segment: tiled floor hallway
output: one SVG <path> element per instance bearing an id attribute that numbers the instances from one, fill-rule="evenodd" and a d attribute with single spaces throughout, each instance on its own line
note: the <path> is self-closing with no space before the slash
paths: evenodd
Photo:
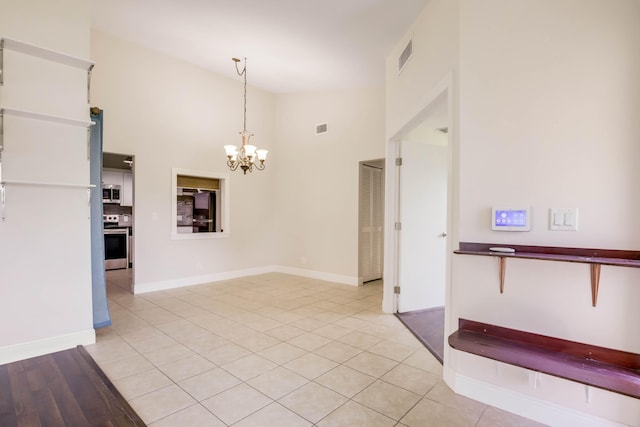
<path id="1" fill-rule="evenodd" d="M 404 327 L 395 317 L 381 312 L 382 284 L 374 282 L 359 288 L 282 274 L 269 274 L 135 296 L 128 292 L 131 270 L 108 271 L 108 293 L 113 326 L 98 330 L 97 344 L 86 348 L 145 422 L 153 426 L 266 426 L 270 427 L 307 426 L 473 426 L 477 427 L 534 426 L 538 424 L 454 394 L 442 380 L 442 366 Z"/>

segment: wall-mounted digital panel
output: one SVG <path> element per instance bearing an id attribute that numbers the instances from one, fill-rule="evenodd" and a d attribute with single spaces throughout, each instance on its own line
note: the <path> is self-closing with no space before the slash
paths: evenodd
<path id="1" fill-rule="evenodd" d="M 531 213 L 529 207 L 502 208 L 492 207 L 492 220 L 491 229 L 497 231 L 530 231 L 531 227 Z"/>

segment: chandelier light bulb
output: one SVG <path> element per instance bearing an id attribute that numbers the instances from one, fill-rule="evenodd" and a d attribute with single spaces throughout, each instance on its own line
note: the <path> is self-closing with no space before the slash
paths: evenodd
<path id="1" fill-rule="evenodd" d="M 237 153 L 237 147 L 234 145 L 225 145 L 224 148 L 227 156 L 231 156 Z"/>
<path id="2" fill-rule="evenodd" d="M 264 149 L 259 149 L 255 151 L 257 152 L 256 153 L 259 161 L 263 162 L 266 160 L 268 152 L 268 150 Z"/>

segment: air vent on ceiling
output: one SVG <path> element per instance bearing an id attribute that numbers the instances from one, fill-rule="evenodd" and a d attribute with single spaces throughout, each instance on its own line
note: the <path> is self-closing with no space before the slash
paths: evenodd
<path id="1" fill-rule="evenodd" d="M 326 123 L 322 124 L 316 125 L 316 135 L 318 135 L 323 134 L 328 132 L 328 125 L 329 124 Z"/>
<path id="2" fill-rule="evenodd" d="M 411 58 L 412 54 L 412 40 L 411 38 L 406 46 L 400 55 L 398 62 L 398 73 L 402 72 L 403 69 L 410 58 Z"/>

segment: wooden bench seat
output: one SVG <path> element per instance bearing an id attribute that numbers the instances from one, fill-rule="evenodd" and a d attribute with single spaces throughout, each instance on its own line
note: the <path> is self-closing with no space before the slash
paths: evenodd
<path id="1" fill-rule="evenodd" d="M 640 399 L 640 354 L 605 348 L 536 334 L 463 319 L 459 319 L 459 329 L 448 337 L 449 345 L 454 349 L 474 354 L 535 371 L 567 379 Z"/>

